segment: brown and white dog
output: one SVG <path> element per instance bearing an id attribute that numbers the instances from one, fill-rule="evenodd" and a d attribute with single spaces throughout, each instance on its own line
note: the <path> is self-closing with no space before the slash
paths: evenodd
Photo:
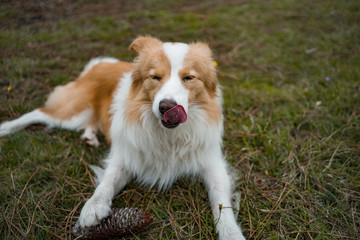
<path id="1" fill-rule="evenodd" d="M 92 167 L 97 175 L 98 185 L 93 195 L 86 203 L 81 212 L 79 220 L 81 227 L 95 225 L 111 213 L 112 198 L 120 191 L 131 178 L 135 178 L 139 183 L 157 187 L 161 189 L 168 188 L 181 176 L 200 176 L 207 188 L 219 239 L 244 239 L 240 228 L 237 224 L 231 206 L 231 181 L 227 168 L 227 164 L 222 153 L 222 136 L 223 132 L 222 101 L 221 94 L 209 47 L 203 43 L 164 43 L 153 37 L 138 37 L 129 47 L 139 55 L 132 64 L 112 58 L 97 58 L 90 61 L 76 81 L 55 88 L 43 108 L 39 108 L 12 121 L 5 122 L 0 125 L 0 136 L 5 136 L 34 123 L 41 123 L 51 127 L 58 127 L 73 130 L 85 129 L 82 138 L 89 144 L 95 146 L 99 144 L 95 133 L 101 131 L 111 145 L 111 150 L 104 162 L 104 168 Z"/>

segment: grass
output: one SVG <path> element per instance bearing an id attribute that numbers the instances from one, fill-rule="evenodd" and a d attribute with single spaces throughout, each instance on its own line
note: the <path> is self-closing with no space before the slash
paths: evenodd
<path id="1" fill-rule="evenodd" d="M 94 56 L 113 56 L 131 62 L 135 55 L 126 48 L 138 34 L 150 34 L 163 40 L 189 42 L 199 40 L 209 42 L 217 62 L 219 79 L 223 87 L 225 102 L 224 111 L 226 119 L 225 124 L 224 149 L 233 170 L 238 171 L 238 186 L 242 193 L 238 219 L 247 238 L 252 239 L 359 239 L 360 233 L 360 121 L 360 33 L 360 2 L 347 0 L 305 1 L 286 0 L 276 1 L 202 1 L 196 4 L 183 0 L 166 4 L 158 0 L 129 2 L 107 0 L 103 1 L 70 1 L 25 3 L 21 1 L 3 2 L 0 7 L 0 121 L 13 119 L 43 104 L 52 88 L 75 78 L 87 61 Z M 84 163 L 97 164 L 106 154 L 108 147 L 104 144 L 99 148 L 89 148 L 79 141 L 80 133 L 45 129 L 35 126 L 0 140 L 0 205 L 0 234 L 3 239 L 71 239 L 71 228 L 76 221 L 83 203 L 93 192 L 94 188 Z M 162 193 L 131 183 L 113 200 L 116 207 L 137 207 L 151 211 L 156 217 L 155 223 L 131 239 L 216 239 L 211 211 L 204 186 L 196 179 L 182 179 L 169 190 Z"/>

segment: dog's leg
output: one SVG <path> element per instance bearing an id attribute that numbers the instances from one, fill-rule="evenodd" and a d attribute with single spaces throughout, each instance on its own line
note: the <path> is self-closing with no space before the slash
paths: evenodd
<path id="1" fill-rule="evenodd" d="M 97 147 L 99 146 L 99 142 L 96 136 L 96 131 L 98 130 L 94 127 L 90 126 L 86 126 L 85 129 L 84 133 L 81 135 L 81 139 L 85 141 L 89 146 Z"/>
<path id="2" fill-rule="evenodd" d="M 30 125 L 38 123 L 47 125 L 51 125 L 52 120 L 51 117 L 37 109 L 31 112 L 27 113 L 16 119 L 15 120 L 3 122 L 0 126 L 0 137 L 3 136 L 8 135 L 25 128 Z"/>
<path id="3" fill-rule="evenodd" d="M 237 225 L 233 210 L 231 207 L 231 182 L 230 177 L 227 171 L 226 163 L 219 154 L 215 154 L 211 156 L 213 157 L 218 156 L 218 159 L 207 159 L 206 164 L 203 168 L 201 174 L 207 188 L 210 202 L 214 217 L 214 219 L 219 237 L 220 240 L 245 240 L 241 230 L 240 226 Z"/>
<path id="4" fill-rule="evenodd" d="M 79 220 L 81 227 L 92 226 L 97 224 L 104 218 L 108 216 L 111 212 L 111 206 L 113 197 L 122 189 L 129 180 L 130 176 L 127 170 L 113 157 L 117 154 L 110 154 L 109 159 L 105 161 L 108 163 L 103 176 L 93 195 L 85 204 L 81 212 Z"/>

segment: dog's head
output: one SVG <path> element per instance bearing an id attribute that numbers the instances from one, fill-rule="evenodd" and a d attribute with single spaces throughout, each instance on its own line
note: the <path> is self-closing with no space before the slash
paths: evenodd
<path id="1" fill-rule="evenodd" d="M 153 113 L 165 128 L 174 128 L 181 124 L 186 122 L 192 107 L 196 105 L 208 113 L 209 120 L 219 120 L 221 112 L 220 107 L 215 99 L 217 95 L 217 77 L 210 50 L 207 44 L 201 43 L 194 43 L 190 44 L 180 43 L 164 43 L 155 38 L 149 37 L 139 37 L 130 45 L 130 49 L 138 53 L 132 74 L 132 85 L 130 94 L 133 101 L 130 111 L 134 118 L 139 119 L 142 112 L 145 106 L 151 107 Z"/>

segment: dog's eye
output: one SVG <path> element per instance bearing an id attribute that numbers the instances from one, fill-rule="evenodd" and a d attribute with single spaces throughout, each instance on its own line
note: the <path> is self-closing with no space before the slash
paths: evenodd
<path id="1" fill-rule="evenodd" d="M 195 78 L 194 76 L 188 75 L 190 76 L 185 76 L 183 79 L 183 81 L 186 81 L 184 82 L 189 81 Z"/>
<path id="2" fill-rule="evenodd" d="M 161 77 L 157 75 L 152 75 L 150 76 L 153 80 L 160 81 L 161 79 Z"/>

